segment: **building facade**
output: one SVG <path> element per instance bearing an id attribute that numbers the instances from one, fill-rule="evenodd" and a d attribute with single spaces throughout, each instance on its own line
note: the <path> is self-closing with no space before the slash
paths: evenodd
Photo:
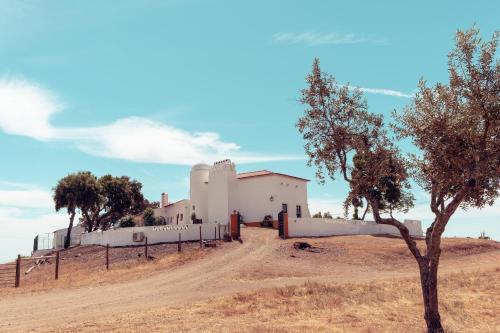
<path id="1" fill-rule="evenodd" d="M 197 164 L 192 167 L 190 174 L 190 198 L 181 200 L 173 203 L 168 202 L 168 193 L 162 193 L 161 208 L 155 209 L 155 216 L 163 216 L 168 224 L 213 223 L 228 224 L 231 212 L 238 211 L 241 215 L 244 223 L 250 225 L 256 225 L 265 220 L 276 221 L 280 210 L 287 211 L 288 215 L 293 218 L 310 217 L 307 198 L 307 184 L 309 180 L 302 178 L 264 170 L 245 173 L 237 173 L 235 164 L 228 160 L 215 162 L 212 166 L 205 164 Z"/>

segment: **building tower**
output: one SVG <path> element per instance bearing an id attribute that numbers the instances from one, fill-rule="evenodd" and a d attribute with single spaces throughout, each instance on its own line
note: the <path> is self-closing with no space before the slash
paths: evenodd
<path id="1" fill-rule="evenodd" d="M 201 219 L 203 223 L 208 223 L 208 194 L 209 174 L 210 166 L 206 164 L 197 164 L 192 167 L 190 174 L 190 206 L 191 216 L 188 217 L 190 220 L 194 213 L 197 219 Z"/>
<path id="2" fill-rule="evenodd" d="M 216 163 L 211 167 L 209 173 L 208 196 L 208 214 L 209 222 L 225 224 L 229 223 L 229 218 L 233 205 L 232 201 L 236 199 L 236 193 L 234 193 L 236 189 L 236 171 L 235 164 L 228 159 Z"/>

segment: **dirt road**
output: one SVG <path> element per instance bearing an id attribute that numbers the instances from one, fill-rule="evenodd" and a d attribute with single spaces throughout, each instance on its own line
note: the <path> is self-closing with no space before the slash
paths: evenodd
<path id="1" fill-rule="evenodd" d="M 75 289 L 58 290 L 30 295 L 9 295 L 0 300 L 0 332 L 46 332 L 48 327 L 63 327 L 69 323 L 84 323 L 96 317 L 103 318 L 136 310 L 161 306 L 176 306 L 216 296 L 225 295 L 267 287 L 281 286 L 312 281 L 340 283 L 366 281 L 399 277 L 415 276 L 417 272 L 415 265 L 398 239 L 368 237 L 370 236 L 338 237 L 332 241 L 323 239 L 307 240 L 316 243 L 323 253 L 290 252 L 292 240 L 283 241 L 277 239 L 277 231 L 268 229 L 248 228 L 242 230 L 243 245 L 236 242 L 199 260 L 188 263 L 174 270 L 168 270 L 140 280 L 101 286 Z M 500 250 L 488 251 L 444 258 L 441 273 L 466 270 L 476 270 L 484 267 L 484 263 L 500 265 Z M 382 254 L 374 253 L 373 260 L 358 254 L 354 244 L 363 244 L 368 242 L 381 243 L 380 250 Z M 393 257 L 383 258 L 383 249 L 388 246 L 397 247 L 398 251 L 386 250 L 401 259 L 396 263 Z"/>

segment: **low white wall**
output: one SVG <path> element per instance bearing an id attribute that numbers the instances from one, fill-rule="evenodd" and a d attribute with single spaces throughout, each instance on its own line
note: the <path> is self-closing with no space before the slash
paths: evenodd
<path id="1" fill-rule="evenodd" d="M 288 233 L 289 237 L 311 237 L 322 236 L 345 235 L 363 235 L 390 234 L 399 235 L 398 229 L 392 226 L 378 224 L 373 221 L 348 220 L 340 219 L 312 218 L 300 218 L 296 219 L 289 219 L 288 228 Z M 420 237 L 423 233 L 420 220 L 405 220 L 404 223 L 409 230 L 411 235 Z"/>
<path id="2" fill-rule="evenodd" d="M 133 242 L 133 234 L 137 232 L 142 232 L 148 240 L 148 244 L 164 243 L 173 242 L 177 242 L 180 232 L 182 241 L 190 241 L 199 240 L 200 225 L 203 239 L 213 239 L 216 235 L 218 238 L 218 224 L 196 224 L 174 225 L 143 227 L 120 228 L 111 230 L 101 231 L 97 231 L 82 234 L 81 241 L 81 245 L 100 245 L 121 246 L 140 245 L 146 242 Z M 221 238 L 225 230 L 224 225 L 221 225 Z"/>
<path id="3" fill-rule="evenodd" d="M 67 234 L 67 228 L 63 228 L 65 229 L 61 229 L 54 231 L 53 236 L 53 243 L 52 247 L 55 249 L 60 249 L 64 248 L 64 244 Z M 84 231 L 84 228 L 83 228 L 79 226 L 73 226 L 71 232 L 70 246 L 76 245 L 80 244 L 81 240 L 81 235 Z"/>

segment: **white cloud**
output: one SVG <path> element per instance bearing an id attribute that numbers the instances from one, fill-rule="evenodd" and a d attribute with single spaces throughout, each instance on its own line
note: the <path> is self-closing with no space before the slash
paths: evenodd
<path id="1" fill-rule="evenodd" d="M 25 190 L 0 190 L 0 206 L 28 207 L 35 208 L 48 208 L 54 206 L 52 197 L 50 193 L 42 190 L 36 189 L 27 189 Z"/>
<path id="2" fill-rule="evenodd" d="M 0 80 L 0 128 L 7 133 L 27 136 L 40 140 L 46 140 L 53 137 L 53 129 L 49 122 L 49 118 L 54 114 L 62 110 L 62 105 L 52 93 L 36 84 L 32 83 L 20 78 L 5 77 Z"/>
<path id="3" fill-rule="evenodd" d="M 351 33 L 344 34 L 335 32 L 324 33 L 312 32 L 303 32 L 299 33 L 291 32 L 281 32 L 279 33 L 275 33 L 272 37 L 274 42 L 286 44 L 297 44 L 301 43 L 311 45 L 334 44 L 351 44 L 367 42 L 376 43 L 382 42 L 382 40 L 371 38 L 373 37 L 361 36 Z"/>
<path id="4" fill-rule="evenodd" d="M 0 231 L 0 263 L 12 259 L 18 254 L 26 255 L 30 254 L 33 239 L 36 235 L 54 231 L 54 230 L 67 227 L 69 221 L 65 209 L 58 213 L 54 212 L 54 207 L 50 191 L 45 190 L 29 184 L 23 184 L 4 181 L 0 181 Z"/>
<path id="5" fill-rule="evenodd" d="M 0 207 L 0 230 L 3 230 L 0 234 L 0 263 L 14 259 L 17 254 L 30 255 L 33 244 L 33 240 L 36 235 L 41 235 L 46 239 L 47 232 L 51 232 L 58 229 L 68 227 L 69 219 L 65 212 L 55 213 L 46 212 L 35 216 L 30 216 L 30 209 L 23 209 L 8 207 Z"/>
<path id="6" fill-rule="evenodd" d="M 353 90 L 357 88 L 361 91 L 365 93 L 374 94 L 378 94 L 390 96 L 409 98 L 413 98 L 415 94 L 410 94 L 394 90 L 381 88 L 368 88 L 364 87 L 346 86 L 351 90 Z M 341 86 L 345 86 L 347 85 L 343 85 Z"/>
<path id="7" fill-rule="evenodd" d="M 235 162 L 242 163 L 298 159 L 303 157 L 278 155 L 267 155 L 242 151 L 236 143 L 223 141 L 217 132 L 189 132 L 161 122 L 155 122 L 149 119 L 141 117 L 132 117 L 119 119 L 110 124 L 94 127 L 56 127 L 51 124 L 49 117 L 62 110 L 62 105 L 53 93 L 27 80 L 18 78 L 2 78 L 0 82 L 0 129 L 10 134 L 26 136 L 39 140 L 66 141 L 72 143 L 84 152 L 93 155 L 139 162 L 178 164 L 190 165 L 199 162 L 211 162 L 231 157 Z"/>
<path id="8" fill-rule="evenodd" d="M 407 98 L 413 98 L 414 96 L 413 94 L 409 94 L 394 90 L 377 88 L 358 88 L 363 92 L 374 94 L 380 94 L 390 96 L 402 97 Z"/>

